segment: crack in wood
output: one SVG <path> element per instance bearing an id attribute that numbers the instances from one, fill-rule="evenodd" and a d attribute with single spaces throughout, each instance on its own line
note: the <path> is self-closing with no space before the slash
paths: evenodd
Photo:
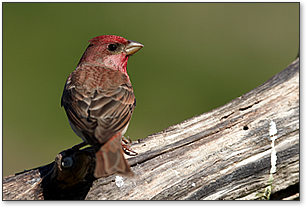
<path id="1" fill-rule="evenodd" d="M 243 111 L 253 107 L 255 105 L 259 103 L 260 102 L 262 101 L 257 101 L 253 104 L 245 107 L 239 108 L 239 111 Z"/>
<path id="2" fill-rule="evenodd" d="M 231 113 L 222 117 L 221 118 L 220 120 L 226 119 L 233 114 L 235 113 L 233 112 L 231 112 Z"/>

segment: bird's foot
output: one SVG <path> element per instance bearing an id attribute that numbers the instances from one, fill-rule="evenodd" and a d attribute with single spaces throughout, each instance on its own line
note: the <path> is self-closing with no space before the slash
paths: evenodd
<path id="1" fill-rule="evenodd" d="M 122 148 L 125 154 L 131 156 L 136 156 L 138 153 L 132 150 L 130 145 L 131 145 L 132 142 L 130 138 L 125 138 L 123 135 L 122 138 Z"/>

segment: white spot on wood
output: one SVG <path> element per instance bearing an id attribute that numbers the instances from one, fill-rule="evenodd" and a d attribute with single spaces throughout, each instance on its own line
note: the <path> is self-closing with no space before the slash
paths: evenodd
<path id="1" fill-rule="evenodd" d="M 192 183 L 192 187 L 195 187 L 195 183 Z"/>
<path id="2" fill-rule="evenodd" d="M 116 176 L 115 178 L 115 182 L 118 187 L 122 187 L 124 184 L 123 177 L 119 176 Z"/>
<path id="3" fill-rule="evenodd" d="M 274 142 L 277 138 L 277 130 L 276 125 L 274 121 L 271 121 L 270 123 L 270 127 L 269 132 L 271 141 L 272 141 L 271 145 L 272 149 L 271 156 L 271 165 L 270 174 L 272 174 L 276 172 L 276 164 L 277 158 L 276 151 L 275 147 Z"/>
<path id="4" fill-rule="evenodd" d="M 175 170 L 173 170 L 174 173 L 178 176 L 179 176 L 179 172 Z"/>
<path id="5" fill-rule="evenodd" d="M 276 125 L 274 121 L 271 121 L 270 123 L 270 127 L 269 132 L 270 136 L 274 137 L 274 135 L 278 134 L 277 133 L 277 130 Z M 273 139 L 275 140 L 277 138 Z"/>

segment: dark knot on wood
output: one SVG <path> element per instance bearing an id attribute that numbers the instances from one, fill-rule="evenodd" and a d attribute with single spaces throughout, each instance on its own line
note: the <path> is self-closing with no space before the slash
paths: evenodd
<path id="1" fill-rule="evenodd" d="M 70 149 L 63 151 L 56 156 L 54 164 L 54 169 L 48 174 L 43 178 L 41 186 L 43 188 L 44 200 L 58 200 L 65 199 L 67 200 L 84 199 L 92 184 L 95 179 L 93 176 L 93 173 L 95 165 L 94 154 L 92 148 L 87 148 L 83 150 Z M 77 192 L 77 196 L 75 195 Z"/>

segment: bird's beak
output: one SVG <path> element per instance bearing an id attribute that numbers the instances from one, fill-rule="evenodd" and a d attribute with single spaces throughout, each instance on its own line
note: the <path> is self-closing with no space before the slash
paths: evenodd
<path id="1" fill-rule="evenodd" d="M 131 55 L 135 53 L 143 47 L 144 45 L 135 41 L 129 40 L 128 40 L 126 45 L 124 51 L 125 52 L 127 56 Z"/>

